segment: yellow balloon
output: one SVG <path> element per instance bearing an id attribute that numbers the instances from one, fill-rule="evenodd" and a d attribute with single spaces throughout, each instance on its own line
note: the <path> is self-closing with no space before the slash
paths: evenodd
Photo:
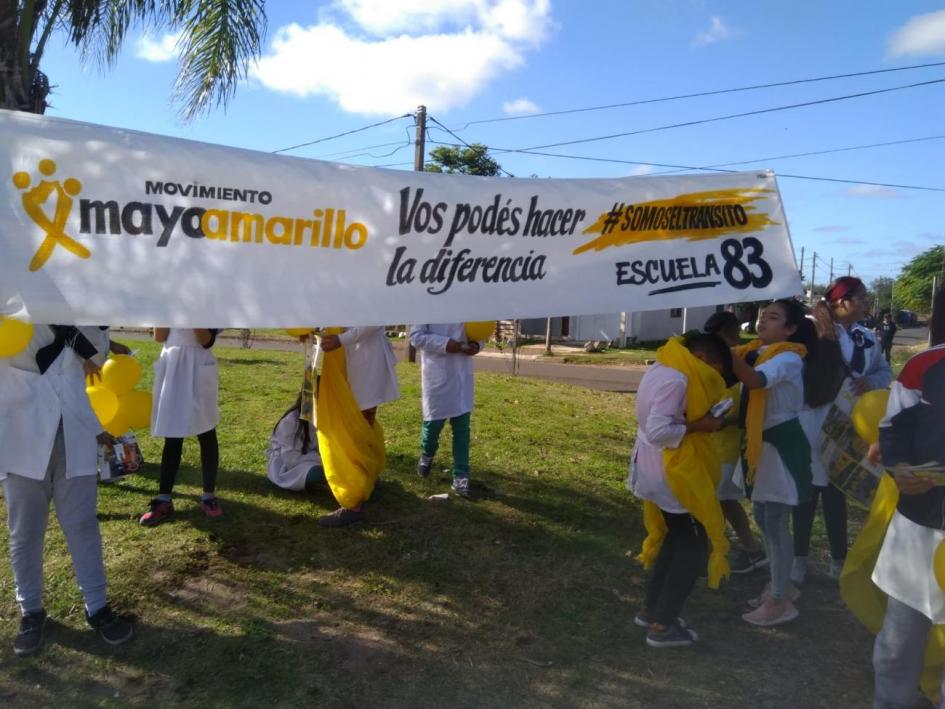
<path id="1" fill-rule="evenodd" d="M 132 390 L 118 397 L 118 411 L 127 416 L 129 427 L 133 429 L 145 429 L 150 427 L 152 403 L 152 394 L 146 391 Z"/>
<path id="2" fill-rule="evenodd" d="M 103 426 L 106 431 L 112 435 L 117 437 L 127 433 L 130 428 L 130 417 L 128 411 L 119 406 L 115 415 L 107 422 Z"/>
<path id="3" fill-rule="evenodd" d="M 114 355 L 107 360 L 102 368 L 102 384 L 119 396 L 131 390 L 140 380 L 142 373 L 141 367 L 135 358 L 129 355 Z"/>
<path id="4" fill-rule="evenodd" d="M 469 322 L 465 323 L 465 332 L 468 341 L 481 341 L 490 339 L 494 332 L 496 325 L 496 321 L 481 321 L 477 322 Z"/>
<path id="5" fill-rule="evenodd" d="M 95 385 L 86 388 L 91 406 L 100 423 L 104 424 L 112 419 L 118 411 L 119 405 L 118 398 L 114 392 L 102 385 Z"/>
<path id="6" fill-rule="evenodd" d="M 9 357 L 17 354 L 26 348 L 32 337 L 33 329 L 32 324 L 4 316 L 0 316 L 0 357 Z"/>
<path id="7" fill-rule="evenodd" d="M 309 327 L 310 328 L 286 328 L 286 332 L 293 337 L 301 337 L 309 335 L 313 332 L 313 328 Z"/>
<path id="8" fill-rule="evenodd" d="M 889 394 L 887 389 L 865 392 L 855 403 L 851 415 L 853 426 L 858 435 L 866 442 L 871 444 L 879 440 L 879 424 L 885 415 Z"/>
<path id="9" fill-rule="evenodd" d="M 945 592 L 945 541 L 942 541 L 937 547 L 933 555 L 933 572 L 936 580 L 940 588 Z"/>

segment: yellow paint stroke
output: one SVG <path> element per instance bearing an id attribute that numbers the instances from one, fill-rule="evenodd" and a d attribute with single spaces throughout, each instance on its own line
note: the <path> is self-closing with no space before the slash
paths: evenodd
<path id="1" fill-rule="evenodd" d="M 635 210 L 646 210 L 641 214 L 653 214 L 652 210 L 665 209 L 649 228 L 636 228 L 626 224 L 626 216 L 621 216 L 608 234 L 603 233 L 610 212 L 605 212 L 591 225 L 583 230 L 584 234 L 600 234 L 602 235 L 574 249 L 575 255 L 591 250 L 600 251 L 606 248 L 644 242 L 678 239 L 693 241 L 717 238 L 724 235 L 741 234 L 759 231 L 778 223 L 771 220 L 767 213 L 759 212 L 753 202 L 763 199 L 774 190 L 758 188 L 734 188 L 684 194 L 668 199 L 625 205 Z M 680 208 L 676 218 L 680 221 L 676 228 L 669 228 L 673 208 L 731 207 L 740 205 L 746 218 L 745 223 L 736 223 L 730 217 L 728 225 L 716 226 L 701 225 L 693 228 L 683 226 L 686 212 Z M 667 225 L 660 229 L 659 222 L 663 222 Z"/>

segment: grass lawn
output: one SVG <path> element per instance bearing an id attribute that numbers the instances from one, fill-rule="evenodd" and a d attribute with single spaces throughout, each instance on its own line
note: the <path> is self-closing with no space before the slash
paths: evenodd
<path id="1" fill-rule="evenodd" d="M 211 522 L 198 510 L 199 458 L 196 440 L 188 440 L 177 490 L 175 521 L 149 530 L 135 523 L 155 490 L 160 442 L 141 435 L 148 471 L 100 489 L 100 516 L 113 604 L 136 619 L 137 638 L 129 645 L 108 649 L 87 630 L 62 533 L 52 520 L 46 550 L 47 608 L 53 618 L 44 650 L 34 658 L 16 659 L 11 648 L 18 621 L 4 522 L 0 536 L 0 707 L 290 707 L 480 707 L 868 707 L 871 698 L 870 637 L 843 607 L 834 583 L 815 570 L 803 592 L 800 621 L 778 629 L 757 629 L 739 620 L 746 600 L 760 591 L 765 575 L 734 580 L 719 593 L 697 587 L 685 612 L 703 640 L 691 649 L 650 650 L 632 619 L 641 603 L 646 576 L 626 554 L 643 540 L 640 508 L 622 487 L 634 430 L 632 397 L 479 372 L 473 421 L 472 466 L 477 500 L 444 502 L 426 499 L 448 489 L 448 438 L 430 480 L 414 475 L 420 417 L 418 368 L 400 365 L 402 399 L 380 410 L 388 444 L 388 468 L 369 506 L 370 524 L 342 530 L 321 530 L 314 518 L 336 507 L 329 493 L 311 496 L 279 491 L 263 475 L 269 431 L 294 397 L 301 378 L 300 353 L 220 348 L 222 416 L 220 494 L 226 514 Z M 144 342 L 139 356 L 148 372 L 158 348 Z M 813 540 L 818 555 L 826 546 L 819 522 Z"/>

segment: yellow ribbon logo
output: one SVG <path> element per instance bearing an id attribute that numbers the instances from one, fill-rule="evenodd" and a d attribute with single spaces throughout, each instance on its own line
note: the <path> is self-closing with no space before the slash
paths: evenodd
<path id="1" fill-rule="evenodd" d="M 91 257 L 91 251 L 64 232 L 73 204 L 72 196 L 78 195 L 82 188 L 81 182 L 73 177 L 62 180 L 42 180 L 30 190 L 31 178 L 29 174 L 21 171 L 14 174 L 12 180 L 16 188 L 24 191 L 22 198 L 23 208 L 27 214 L 47 235 L 29 263 L 30 272 L 40 270 L 49 258 L 58 244 L 80 258 L 85 259 Z M 56 170 L 56 163 L 48 158 L 39 162 L 38 168 L 40 173 L 47 177 L 53 176 Z M 51 196 L 55 194 L 52 219 L 42 206 Z"/>

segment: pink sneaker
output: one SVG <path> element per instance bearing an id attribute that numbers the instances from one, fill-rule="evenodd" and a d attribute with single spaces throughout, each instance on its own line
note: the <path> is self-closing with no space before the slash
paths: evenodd
<path id="1" fill-rule="evenodd" d="M 742 619 L 754 625 L 766 627 L 782 624 L 796 619 L 800 613 L 789 599 L 780 599 L 768 598 L 755 610 L 742 615 Z"/>
<path id="2" fill-rule="evenodd" d="M 166 501 L 155 498 L 149 504 L 149 510 L 139 517 L 139 524 L 146 526 L 155 526 L 170 519 L 173 515 L 174 508 L 172 501 Z"/>
<path id="3" fill-rule="evenodd" d="M 201 501 L 201 507 L 206 516 L 213 518 L 222 516 L 222 508 L 218 498 L 214 496 L 209 498 L 203 498 Z"/>

